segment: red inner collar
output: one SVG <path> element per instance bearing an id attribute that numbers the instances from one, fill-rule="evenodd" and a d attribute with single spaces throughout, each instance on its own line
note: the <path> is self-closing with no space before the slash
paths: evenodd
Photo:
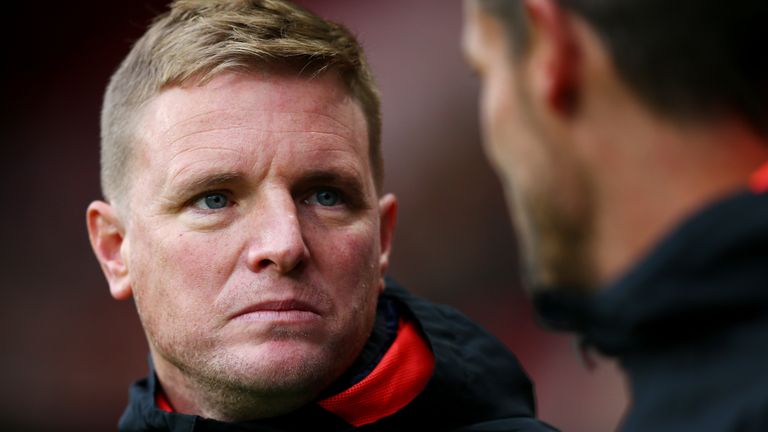
<path id="1" fill-rule="evenodd" d="M 751 175 L 749 183 L 750 189 L 755 193 L 759 194 L 764 193 L 768 193 L 768 162 L 766 162 Z"/>
<path id="2" fill-rule="evenodd" d="M 398 335 L 375 369 L 362 380 L 343 392 L 323 400 L 317 404 L 340 417 L 348 423 L 358 427 L 371 423 L 398 412 L 419 395 L 431 377 L 434 366 L 434 355 L 414 323 L 402 317 L 398 324 Z"/>

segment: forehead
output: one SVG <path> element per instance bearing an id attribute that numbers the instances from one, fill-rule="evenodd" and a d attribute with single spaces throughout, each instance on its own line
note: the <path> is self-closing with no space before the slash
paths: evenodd
<path id="1" fill-rule="evenodd" d="M 142 125 L 144 131 L 159 134 L 155 138 L 171 138 L 201 129 L 223 117 L 234 126 L 239 124 L 262 125 L 275 120 L 270 114 L 285 117 L 295 116 L 298 121 L 307 117 L 315 117 L 312 125 L 321 128 L 355 130 L 364 129 L 365 123 L 361 109 L 349 94 L 344 85 L 335 73 L 327 73 L 312 77 L 264 72 L 246 74 L 226 71 L 203 85 L 191 85 L 166 89 L 153 99 L 145 109 Z"/>
<path id="2" fill-rule="evenodd" d="M 363 163 L 368 173 L 368 140 L 367 125 L 362 110 L 335 73 L 326 73 L 312 77 L 270 73 L 250 74 L 227 72 L 202 85 L 169 88 L 150 101 L 139 124 L 137 158 L 145 170 L 134 175 L 153 175 L 151 168 L 157 168 L 172 174 L 196 166 L 230 164 L 232 169 L 241 169 L 245 166 L 257 166 L 261 160 L 281 155 L 291 157 L 294 164 L 316 162 L 337 159 L 348 164 Z"/>

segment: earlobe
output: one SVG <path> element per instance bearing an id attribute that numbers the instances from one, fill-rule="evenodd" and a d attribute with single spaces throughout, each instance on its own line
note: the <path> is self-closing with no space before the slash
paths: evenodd
<path id="1" fill-rule="evenodd" d="M 114 207 L 104 201 L 94 201 L 89 206 L 86 214 L 89 237 L 91 245 L 110 286 L 111 295 L 118 300 L 124 300 L 131 297 L 132 291 L 127 264 L 123 253 L 125 232 L 124 227 Z"/>
<path id="2" fill-rule="evenodd" d="M 525 0 L 525 8 L 531 34 L 530 41 L 531 58 L 533 62 L 532 77 L 534 85 L 532 87 L 551 110 L 558 114 L 568 117 L 574 113 L 578 105 L 579 87 L 579 55 L 578 42 L 572 28 L 571 15 L 554 0 Z"/>
<path id="3" fill-rule="evenodd" d="M 389 258 L 392 247 L 392 242 L 397 213 L 397 198 L 392 194 L 385 194 L 379 201 L 380 231 L 380 259 L 379 264 L 381 283 L 380 289 L 383 290 L 384 287 L 383 280 L 384 275 L 389 265 Z"/>

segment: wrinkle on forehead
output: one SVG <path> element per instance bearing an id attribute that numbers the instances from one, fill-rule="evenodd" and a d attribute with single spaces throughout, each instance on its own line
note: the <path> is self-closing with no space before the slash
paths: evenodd
<path id="1" fill-rule="evenodd" d="M 224 130 L 241 128 L 246 129 L 267 129 L 271 132 L 301 132 L 332 133 L 349 140 L 355 139 L 355 129 L 328 114 L 311 111 L 281 111 L 252 109 L 242 110 L 220 109 L 222 110 L 211 110 L 203 113 L 195 114 L 173 124 L 167 125 L 160 136 L 169 138 L 169 145 L 181 139 L 199 133 L 218 130 Z M 310 126 L 319 129 L 293 129 L 287 126 L 293 126 L 301 120 L 310 120 Z M 213 117 L 226 114 L 228 126 L 224 127 L 215 127 L 214 123 L 220 120 Z M 272 127 L 259 128 L 254 126 L 261 122 Z M 289 119 L 283 123 L 279 117 L 286 117 Z M 275 128 L 275 124 L 286 125 L 282 128 Z M 330 121 L 330 124 L 322 120 Z"/>
<path id="2" fill-rule="evenodd" d="M 314 136 L 326 136 L 338 139 L 340 143 L 355 144 L 362 144 L 353 147 L 367 148 L 365 131 L 348 126 L 330 116 L 316 113 L 294 112 L 252 111 L 236 111 L 219 113 L 228 117 L 224 120 L 218 119 L 204 120 L 199 116 L 191 122 L 184 121 L 169 129 L 160 141 L 169 146 L 183 144 L 186 139 L 200 137 L 200 140 L 194 140 L 191 144 L 195 146 L 206 141 L 205 134 L 210 134 L 213 140 L 217 139 L 216 133 L 232 131 L 230 138 L 241 136 L 250 140 L 257 145 L 261 140 L 275 139 L 279 141 L 291 139 L 280 135 L 290 134 Z M 224 146 L 231 143 L 220 143 Z"/>
<path id="3" fill-rule="evenodd" d="M 219 146 L 212 146 L 202 146 L 190 147 L 181 149 L 177 152 L 173 153 L 172 157 L 170 158 L 170 162 L 173 163 L 173 161 L 179 157 L 189 153 L 208 150 L 215 151 L 222 151 L 234 153 L 238 156 L 240 156 L 244 153 L 238 149 Z"/>

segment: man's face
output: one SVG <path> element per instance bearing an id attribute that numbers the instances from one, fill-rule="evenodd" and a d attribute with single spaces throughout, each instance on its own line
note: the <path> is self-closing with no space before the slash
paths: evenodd
<path id="1" fill-rule="evenodd" d="M 551 133 L 535 99 L 529 65 L 524 59 L 513 59 L 509 36 L 500 22 L 494 17 L 483 11 L 476 0 L 466 0 L 463 45 L 468 62 L 477 72 L 481 80 L 480 109 L 481 124 L 484 136 L 484 150 L 502 180 L 510 209 L 520 238 L 530 289 L 567 286 L 573 288 L 589 284 L 589 266 L 586 260 L 586 239 L 590 224 L 589 194 L 586 179 L 577 161 L 567 147 L 560 142 L 561 138 Z"/>
<path id="2" fill-rule="evenodd" d="M 333 73 L 302 79 L 288 74 L 222 74 L 205 85 L 167 88 L 147 105 L 141 118 L 133 168 L 126 233 L 121 250 L 128 269 L 131 289 L 161 377 L 168 371 L 205 385 L 242 388 L 269 394 L 316 393 L 347 368 L 360 351 L 371 330 L 386 263 L 389 223 L 380 232 L 380 217 L 394 216 L 393 196 L 384 197 L 379 203 L 371 172 L 366 121 L 360 108 Z"/>

